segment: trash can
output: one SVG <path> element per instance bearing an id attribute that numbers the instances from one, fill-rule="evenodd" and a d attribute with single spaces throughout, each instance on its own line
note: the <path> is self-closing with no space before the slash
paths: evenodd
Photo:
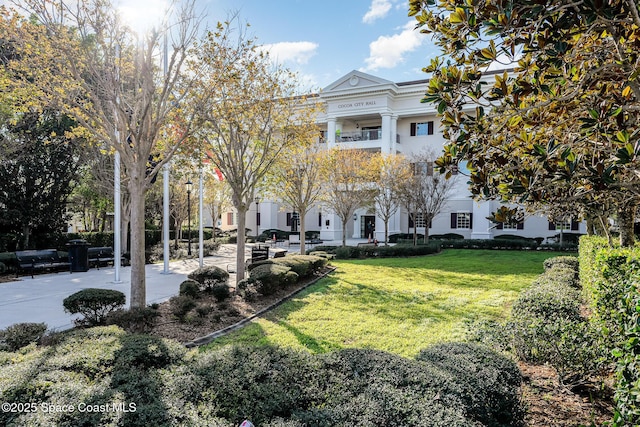
<path id="1" fill-rule="evenodd" d="M 68 248 L 70 267 L 71 272 L 85 272 L 89 270 L 88 251 L 89 243 L 82 239 L 76 239 L 69 241 L 66 245 Z"/>

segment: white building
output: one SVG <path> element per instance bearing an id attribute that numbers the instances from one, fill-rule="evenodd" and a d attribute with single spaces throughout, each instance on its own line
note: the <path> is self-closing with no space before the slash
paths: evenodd
<path id="1" fill-rule="evenodd" d="M 363 149 L 376 152 L 391 153 L 403 153 L 408 157 L 428 149 L 436 153 L 441 152 L 444 141 L 434 106 L 420 102 L 426 90 L 428 80 L 396 83 L 357 71 L 353 71 L 326 87 L 319 95 L 319 99 L 325 103 L 325 113 L 318 120 L 322 130 L 320 143 L 326 143 L 328 148 Z M 545 216 L 529 216 L 516 227 L 498 226 L 485 219 L 501 205 L 497 201 L 475 202 L 468 191 L 465 177 L 460 173 L 455 191 L 443 211 L 432 222 L 429 235 L 455 233 L 471 239 L 489 239 L 505 234 L 527 237 L 550 237 L 556 235 L 561 227 L 568 231 L 586 233 L 585 225 L 581 223 L 550 224 Z M 261 201 L 253 205 L 247 216 L 247 226 L 255 235 L 256 221 L 260 232 L 270 229 L 291 230 L 295 214 L 272 201 Z M 349 238 L 366 238 L 371 235 L 382 241 L 384 237 L 384 224 L 372 210 L 359 209 L 347 226 Z M 342 226 L 337 216 L 318 208 L 313 210 L 306 216 L 306 230 L 318 232 L 322 240 L 341 240 Z M 414 232 L 407 212 L 400 210 L 389 223 L 389 234 Z M 220 226 L 224 229 L 234 228 L 237 220 L 234 212 L 223 214 Z M 417 233 L 424 233 L 424 224 L 417 220 Z"/>

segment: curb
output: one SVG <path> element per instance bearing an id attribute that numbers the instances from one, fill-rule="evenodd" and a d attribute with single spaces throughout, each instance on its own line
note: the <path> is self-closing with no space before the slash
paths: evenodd
<path id="1" fill-rule="evenodd" d="M 330 269 L 301 288 L 287 295 L 277 302 L 260 310 L 254 314 L 232 325 L 185 343 L 182 344 L 188 348 L 195 348 L 209 343 L 223 336 L 240 329 L 259 317 L 288 301 L 298 294 L 335 271 L 337 267 L 330 267 Z"/>

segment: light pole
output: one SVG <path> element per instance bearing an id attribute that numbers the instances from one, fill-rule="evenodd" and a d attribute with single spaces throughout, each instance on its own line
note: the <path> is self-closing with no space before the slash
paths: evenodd
<path id="1" fill-rule="evenodd" d="M 259 208 L 260 198 L 258 195 L 256 198 L 255 196 L 256 212 L 256 239 L 259 235 L 260 215 Z"/>
<path id="2" fill-rule="evenodd" d="M 190 197 L 193 183 L 189 180 L 184 184 L 186 185 L 187 195 L 187 201 L 188 207 L 187 205 L 188 217 L 188 256 L 191 256 L 192 252 L 191 251 L 191 214 Z"/>

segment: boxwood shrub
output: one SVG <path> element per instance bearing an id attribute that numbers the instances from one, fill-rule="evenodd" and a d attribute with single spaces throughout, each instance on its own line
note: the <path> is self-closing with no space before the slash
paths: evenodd
<path id="1" fill-rule="evenodd" d="M 461 398 L 469 416 L 487 426 L 506 426 L 521 425 L 523 420 L 524 412 L 521 405 L 519 389 L 522 382 L 522 376 L 516 364 L 511 360 L 479 344 L 467 343 L 444 343 L 431 346 L 421 351 L 416 358 L 426 362 L 445 372 L 457 381 L 461 386 Z"/>
<path id="2" fill-rule="evenodd" d="M 188 274 L 188 278 L 197 282 L 200 283 L 204 290 L 211 290 L 213 286 L 221 283 L 226 284 L 229 277 L 229 273 L 220 267 L 214 266 L 205 266 L 199 268 Z"/>
<path id="3" fill-rule="evenodd" d="M 63 304 L 65 311 L 73 314 L 82 314 L 84 317 L 83 322 L 91 326 L 102 324 L 109 313 L 123 307 L 126 301 L 125 294 L 119 291 L 108 289 L 92 288 L 88 288 L 77 292 L 69 296 L 63 300 Z"/>
<path id="4" fill-rule="evenodd" d="M 11 325 L 0 331 L 0 351 L 15 351 L 32 343 L 39 343 L 47 330 L 47 325 L 44 323 L 39 323 L 28 322 L 24 323 L 19 323 Z"/>
<path id="5" fill-rule="evenodd" d="M 250 271 L 248 282 L 255 285 L 257 291 L 264 295 L 270 295 L 274 293 L 279 289 L 287 285 L 294 283 L 298 280 L 298 276 L 295 272 L 291 271 L 291 268 L 284 265 L 273 263 L 275 264 L 266 264 L 260 265 Z"/>

